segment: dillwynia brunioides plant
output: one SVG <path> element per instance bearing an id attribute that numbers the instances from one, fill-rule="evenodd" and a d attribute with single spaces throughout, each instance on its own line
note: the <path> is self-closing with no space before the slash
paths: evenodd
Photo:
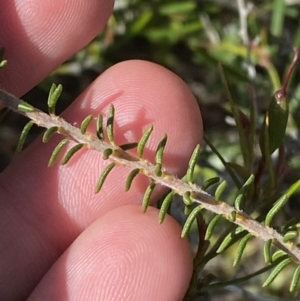
<path id="1" fill-rule="evenodd" d="M 116 165 L 127 166 L 130 170 L 124 187 L 127 191 L 138 174 L 144 174 L 150 180 L 142 201 L 142 210 L 146 212 L 153 189 L 159 184 L 171 190 L 164 198 L 160 206 L 159 223 L 163 222 L 165 216 L 169 211 L 174 195 L 182 196 L 187 216 L 181 235 L 186 236 L 194 223 L 199 227 L 199 245 L 194 258 L 194 274 L 185 300 L 193 300 L 213 288 L 240 283 L 269 270 L 271 271 L 262 286 L 268 286 L 287 265 L 294 265 L 294 271 L 290 278 L 290 292 L 296 292 L 300 277 L 300 248 L 298 240 L 298 220 L 290 220 L 278 227 L 274 223 L 274 218 L 282 209 L 291 195 L 295 193 L 300 186 L 300 179 L 282 193 L 278 188 L 277 180 L 280 176 L 283 159 L 283 143 L 289 112 L 286 91 L 290 76 L 299 56 L 299 50 L 295 48 L 295 57 L 288 71 L 282 87 L 273 97 L 258 129 L 255 120 L 255 113 L 253 107 L 248 116 L 239 109 L 232 99 L 224 71 L 220 66 L 222 78 L 229 100 L 239 136 L 244 163 L 243 167 L 226 162 L 221 155 L 206 138 L 207 143 L 220 159 L 239 190 L 234 200 L 223 200 L 222 196 L 227 184 L 218 178 L 213 178 L 207 181 L 200 187 L 194 183 L 194 172 L 201 150 L 198 144 L 192 154 L 184 179 L 178 179 L 165 169 L 163 163 L 164 148 L 167 142 L 167 134 L 162 138 L 156 149 L 155 162 L 150 162 L 143 158 L 143 152 L 153 129 L 152 124 L 147 128 L 139 141 L 117 146 L 114 140 L 114 119 L 115 113 L 113 105 L 108 109 L 106 127 L 103 127 L 103 114 L 96 116 L 89 115 L 82 121 L 81 126 L 77 128 L 55 114 L 55 107 L 62 90 L 61 85 L 52 84 L 48 99 L 48 113 L 45 113 L 5 91 L 0 89 L 0 108 L 8 108 L 31 119 L 21 133 L 18 151 L 22 148 L 27 134 L 33 124 L 46 128 L 42 139 L 45 143 L 55 134 L 61 135 L 62 139 L 53 151 L 48 166 L 54 165 L 58 159 L 61 150 L 72 140 L 76 143 L 62 158 L 61 164 L 67 164 L 74 154 L 84 147 L 97 151 L 110 162 L 102 172 L 95 186 L 95 193 L 99 192 L 110 172 Z M 266 266 L 254 273 L 238 279 L 222 282 L 215 277 L 201 277 L 203 270 L 208 262 L 234 244 L 238 244 L 233 265 L 238 265 L 248 244 L 253 236 L 264 241 L 263 252 Z M 215 229 L 222 219 L 229 221 L 217 240 L 211 240 Z M 88 125 L 96 119 L 96 136 L 87 133 Z M 259 141 L 261 156 L 257 159 L 254 155 L 254 145 Z M 217 184 L 214 195 L 208 194 L 206 190 Z M 203 217 L 205 210 L 215 215 L 209 219 Z M 131 155 L 127 151 L 136 147 L 136 156 Z M 279 155 L 275 163 L 272 155 L 277 150 Z M 2 53 L 0 66 L 5 67 Z"/>

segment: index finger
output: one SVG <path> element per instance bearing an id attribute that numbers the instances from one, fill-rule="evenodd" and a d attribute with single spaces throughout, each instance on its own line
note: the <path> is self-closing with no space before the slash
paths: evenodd
<path id="1" fill-rule="evenodd" d="M 82 0 L 62 1 L 48 0 L 44 1 L 34 0 L 5 0 L 1 2 L 0 21 L 0 48 L 5 48 L 5 57 L 8 61 L 8 65 L 0 71 L 0 82 L 2 87 L 17 96 L 21 96 L 38 83 L 64 61 L 94 38 L 105 25 L 112 11 L 114 2 L 113 0 Z"/>

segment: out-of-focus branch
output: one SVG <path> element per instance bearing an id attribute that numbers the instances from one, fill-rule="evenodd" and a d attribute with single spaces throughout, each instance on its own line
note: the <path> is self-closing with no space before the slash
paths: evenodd
<path id="1" fill-rule="evenodd" d="M 254 67 L 252 63 L 251 62 L 251 45 L 248 32 L 247 21 L 249 13 L 251 12 L 253 8 L 253 4 L 249 2 L 249 3 L 246 4 L 244 0 L 237 0 L 237 4 L 238 8 L 240 23 L 240 35 L 244 45 L 247 49 L 247 55 L 246 66 L 248 74 L 248 76 L 252 79 L 254 79 L 256 75 L 256 72 Z"/>

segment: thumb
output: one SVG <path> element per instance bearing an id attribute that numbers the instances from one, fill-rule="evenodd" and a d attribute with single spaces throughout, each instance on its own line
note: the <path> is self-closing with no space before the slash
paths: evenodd
<path id="1" fill-rule="evenodd" d="M 120 207 L 104 215 L 96 221 L 82 233 L 56 262 L 40 283 L 32 294 L 29 300 L 55 300 L 59 301 L 96 300 L 151 301 L 155 300 L 168 301 L 182 300 L 188 287 L 192 272 L 192 254 L 187 240 L 180 238 L 181 228 L 173 218 L 167 216 L 163 224 L 158 224 L 158 209 L 150 207 L 146 213 L 142 213 L 140 206 L 129 205 L 129 206 Z"/>

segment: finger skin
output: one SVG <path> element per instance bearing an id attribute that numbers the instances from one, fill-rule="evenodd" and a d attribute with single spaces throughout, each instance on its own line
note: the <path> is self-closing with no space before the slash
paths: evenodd
<path id="1" fill-rule="evenodd" d="M 0 23 L 0 48 L 5 47 L 5 57 L 8 61 L 8 65 L 0 71 L 0 83 L 1 87 L 18 96 L 21 96 L 38 83 L 64 61 L 94 38 L 103 28 L 112 12 L 114 0 L 73 0 L 63 1 L 45 0 L 41 1 L 35 0 L 1 0 Z"/>
<path id="2" fill-rule="evenodd" d="M 84 231 L 73 243 L 52 267 L 42 280 L 29 298 L 30 301 L 46 300 L 67 301 L 96 300 L 115 301 L 119 300 L 126 301 L 151 301 L 155 300 L 166 301 L 181 301 L 188 287 L 192 271 L 192 254 L 187 240 L 180 238 L 180 227 L 169 215 L 162 225 L 158 225 L 158 209 L 150 208 L 145 214 L 141 212 L 140 206 L 131 205 L 118 208 L 100 218 Z"/>
<path id="3" fill-rule="evenodd" d="M 24 151 L 0 176 L 0 201 L 0 227 L 7 230 L 0 234 L 0 244 L 7 247 L 0 253 L 0 279 L 4 279 L 0 286 L 0 290 L 6 292 L 7 300 L 18 300 L 18 297 L 26 295 L 37 283 L 42 276 L 80 233 L 102 215 L 118 207 L 130 204 L 140 204 L 148 182 L 147 178 L 139 178 L 134 182 L 130 191 L 125 194 L 124 189 L 125 179 L 129 171 L 122 167 L 116 167 L 108 177 L 102 191 L 95 196 L 94 191 L 95 184 L 106 163 L 97 152 L 85 149 L 76 154 L 66 166 L 56 165 L 50 168 L 46 168 L 51 152 L 60 139 L 56 138 L 45 145 L 38 141 Z M 154 124 L 154 131 L 147 147 L 147 158 L 153 158 L 156 147 L 164 133 L 169 133 L 169 139 L 164 155 L 166 168 L 180 177 L 184 174 L 189 158 L 196 144 L 200 142 L 202 137 L 202 120 L 196 101 L 185 83 L 174 74 L 161 66 L 146 61 L 127 61 L 112 67 L 99 77 L 78 99 L 64 115 L 67 120 L 78 125 L 84 117 L 91 113 L 95 116 L 101 112 L 106 112 L 112 102 L 116 108 L 116 139 L 118 143 L 137 141 L 142 136 L 142 131 L 150 124 Z M 15 283 L 19 283 L 19 289 L 15 289 Z"/>

